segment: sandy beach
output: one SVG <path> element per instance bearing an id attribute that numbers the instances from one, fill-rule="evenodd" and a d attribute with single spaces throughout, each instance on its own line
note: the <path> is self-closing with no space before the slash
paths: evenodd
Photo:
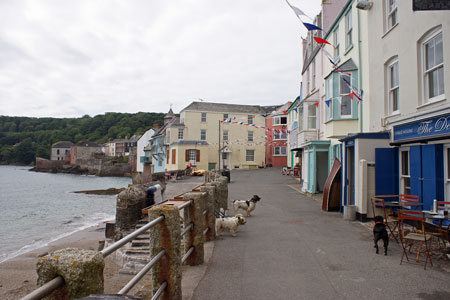
<path id="1" fill-rule="evenodd" d="M 7 300 L 12 300 L 19 299 L 37 288 L 36 281 L 37 281 L 36 266 L 39 257 L 59 249 L 68 248 L 77 248 L 97 250 L 100 240 L 104 240 L 105 224 L 91 227 L 51 243 L 47 246 L 25 254 L 4 262 L 0 264 L 0 299 Z M 115 293 L 129 281 L 132 276 L 124 274 L 118 274 L 120 267 L 109 259 L 106 259 L 106 265 L 104 273 L 105 283 L 105 293 Z"/>

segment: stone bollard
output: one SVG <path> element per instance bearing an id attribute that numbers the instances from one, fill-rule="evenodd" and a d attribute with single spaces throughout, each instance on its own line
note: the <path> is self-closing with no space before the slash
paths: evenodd
<path id="1" fill-rule="evenodd" d="M 141 218 L 142 214 L 141 210 L 146 206 L 146 189 L 143 185 L 138 184 L 130 186 L 126 189 L 118 194 L 117 198 L 116 207 L 116 229 L 118 230 L 125 231 L 133 229 L 138 222 Z"/>
<path id="2" fill-rule="evenodd" d="M 215 198 L 216 200 L 216 204 L 215 209 L 218 210 L 223 207 L 224 211 L 228 209 L 228 178 L 224 176 L 218 176 L 215 181 L 213 181 L 210 183 L 216 187 L 216 194 Z"/>
<path id="3" fill-rule="evenodd" d="M 91 294 L 102 294 L 104 290 L 103 272 L 105 264 L 102 254 L 98 251 L 70 248 L 54 251 L 53 253 L 43 257 L 38 261 L 37 266 L 38 279 L 37 283 L 39 287 L 58 276 L 62 277 L 65 283 L 62 287 L 56 290 L 51 294 L 43 299 L 51 300 L 72 299 L 76 299 L 87 296 Z"/>
<path id="4" fill-rule="evenodd" d="M 153 282 L 153 294 L 157 291 L 162 283 L 166 280 L 167 286 L 164 292 L 159 299 L 173 300 L 171 299 L 182 299 L 181 282 L 181 251 L 180 236 L 181 232 L 180 223 L 180 213 L 177 207 L 169 205 L 159 205 L 151 207 L 148 213 L 150 222 L 164 214 L 165 220 L 154 226 L 149 230 L 150 238 L 151 257 L 156 256 L 162 249 L 166 249 L 166 253 L 161 259 L 153 268 L 152 274 Z"/>
<path id="5" fill-rule="evenodd" d="M 184 209 L 184 214 L 185 224 L 187 225 L 192 222 L 194 225 L 190 231 L 186 233 L 185 238 L 185 253 L 190 249 L 190 247 L 194 246 L 194 250 L 191 254 L 186 261 L 186 264 L 191 266 L 203 264 L 204 260 L 204 244 L 205 238 L 203 232 L 205 228 L 204 223 L 204 218 L 203 211 L 206 209 L 204 204 L 206 196 L 202 196 L 203 192 L 197 191 L 199 192 L 189 192 L 183 195 L 184 199 L 189 200 L 193 200 L 193 204 L 192 204 Z"/>
<path id="6" fill-rule="evenodd" d="M 210 184 L 206 184 L 206 185 L 200 187 L 201 192 L 206 192 L 207 194 L 205 198 L 205 208 L 207 211 L 207 213 L 205 217 L 205 229 L 209 227 L 209 229 L 205 236 L 205 241 L 209 241 L 214 240 L 216 236 L 215 229 L 215 195 L 216 187 Z"/>

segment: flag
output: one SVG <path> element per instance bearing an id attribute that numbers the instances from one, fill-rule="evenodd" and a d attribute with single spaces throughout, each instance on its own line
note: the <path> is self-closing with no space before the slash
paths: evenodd
<path id="1" fill-rule="evenodd" d="M 328 44 L 332 46 L 333 47 L 335 47 L 331 44 L 326 40 L 322 38 L 318 37 L 314 37 L 314 40 L 319 44 Z"/>
<path id="2" fill-rule="evenodd" d="M 299 108 L 295 107 L 294 110 L 297 114 L 298 113 L 298 109 Z"/>
<path id="3" fill-rule="evenodd" d="M 296 15 L 298 19 L 299 18 L 301 21 L 300 16 L 304 15 L 302 16 L 307 16 L 303 11 L 296 7 L 291 5 L 287 0 L 286 1 L 288 5 L 289 5 Z"/>
<path id="4" fill-rule="evenodd" d="M 351 92 L 349 95 L 351 99 L 352 100 L 353 100 L 354 92 Z"/>
<path id="5" fill-rule="evenodd" d="M 323 29 L 315 25 L 310 23 L 302 22 L 306 28 L 310 31 L 315 30 L 319 30 L 323 31 Z"/>
<path id="6" fill-rule="evenodd" d="M 319 102 L 315 102 L 314 105 L 317 107 L 319 107 Z"/>
<path id="7" fill-rule="evenodd" d="M 287 110 L 284 110 L 282 111 L 284 115 L 287 115 Z"/>
<path id="8" fill-rule="evenodd" d="M 329 107 L 331 102 L 331 99 L 327 100 L 325 100 L 326 105 Z"/>

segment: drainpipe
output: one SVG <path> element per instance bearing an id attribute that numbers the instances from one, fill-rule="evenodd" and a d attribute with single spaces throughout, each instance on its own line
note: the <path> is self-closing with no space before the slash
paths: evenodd
<path id="1" fill-rule="evenodd" d="M 361 48 L 361 37 L 360 30 L 361 32 L 360 23 L 360 11 L 361 10 L 357 9 L 358 29 L 358 42 L 359 62 L 359 83 L 360 81 L 359 89 L 360 91 L 364 90 L 361 88 L 363 87 L 362 80 L 363 79 L 362 74 L 362 67 Z M 359 105 L 360 115 L 359 113 L 360 128 L 360 132 L 363 132 L 363 101 L 360 101 Z"/>

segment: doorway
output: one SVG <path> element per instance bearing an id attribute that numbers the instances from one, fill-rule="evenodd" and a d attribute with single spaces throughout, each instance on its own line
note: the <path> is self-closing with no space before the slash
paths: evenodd
<path id="1" fill-rule="evenodd" d="M 347 187 L 347 205 L 355 205 L 355 199 L 354 195 L 355 189 L 354 182 L 355 166 L 354 159 L 355 161 L 354 152 L 354 148 L 352 145 L 351 147 L 347 147 L 346 163 L 347 167 L 346 169 L 347 177 L 346 181 Z"/>

